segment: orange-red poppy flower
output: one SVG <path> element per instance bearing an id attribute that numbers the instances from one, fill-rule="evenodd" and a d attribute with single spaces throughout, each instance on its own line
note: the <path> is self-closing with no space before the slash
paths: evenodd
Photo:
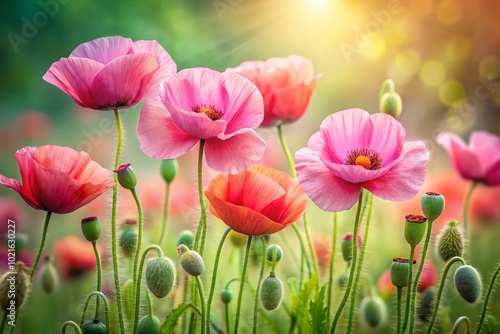
<path id="1" fill-rule="evenodd" d="M 58 240 L 54 245 L 54 252 L 61 271 L 62 277 L 71 278 L 77 277 L 87 272 L 92 271 L 96 268 L 96 260 L 94 251 L 91 243 L 70 235 Z M 103 247 L 98 247 L 102 258 Z"/>

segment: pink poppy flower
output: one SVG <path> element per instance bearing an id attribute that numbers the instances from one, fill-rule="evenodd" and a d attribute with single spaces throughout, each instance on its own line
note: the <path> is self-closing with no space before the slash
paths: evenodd
<path id="1" fill-rule="evenodd" d="M 391 116 L 379 113 L 372 115 L 362 109 L 348 109 L 330 115 L 322 123 L 319 131 L 311 137 L 306 148 L 300 149 L 295 156 L 298 179 L 308 196 L 322 209 L 328 211 L 340 211 L 350 209 L 357 201 L 362 187 L 377 196 L 392 201 L 405 201 L 415 196 L 424 183 L 428 156 L 428 151 L 422 142 L 405 142 L 406 133 L 402 125 Z"/>
<path id="2" fill-rule="evenodd" d="M 477 131 L 472 133 L 469 146 L 458 136 L 449 132 L 442 132 L 437 137 L 437 141 L 447 152 L 454 167 L 461 175 L 465 179 L 482 182 L 487 185 L 493 186 L 500 185 L 500 137 L 484 131 Z"/>
<path id="3" fill-rule="evenodd" d="M 171 159 L 180 157 L 196 144 L 201 139 L 205 141 L 204 149 L 207 164 L 216 171 L 223 173 L 236 173 L 241 172 L 260 159 L 265 150 L 265 142 L 253 131 L 261 122 L 264 114 L 262 98 L 257 88 L 248 80 L 234 73 L 220 73 L 206 68 L 194 68 L 181 71 L 164 81 L 160 89 L 161 101 L 149 99 L 142 108 L 137 129 L 141 150 L 148 155 L 157 159 Z"/>
<path id="4" fill-rule="evenodd" d="M 287 123 L 296 121 L 303 116 L 310 102 L 312 94 L 316 87 L 321 75 L 314 75 L 312 62 L 302 57 L 293 55 L 286 58 L 271 58 L 265 61 L 253 61 L 245 62 L 235 68 L 230 68 L 226 71 L 235 72 L 251 80 L 258 88 L 263 95 L 264 101 L 265 116 L 261 126 L 266 127 L 274 126 L 281 123 Z"/>
<path id="5" fill-rule="evenodd" d="M 22 185 L 18 180 L 7 178 L 0 174 L 0 184 L 16 191 L 24 200 L 29 205 L 35 209 L 61 214 L 72 212 L 90 202 L 114 185 L 112 173 L 93 161 L 86 152 L 77 152 L 67 147 L 48 145 L 39 147 L 26 147 L 17 151 L 15 157 L 18 163 L 22 180 Z"/>
<path id="6" fill-rule="evenodd" d="M 148 97 L 157 96 L 157 92 L 160 81 L 176 72 L 176 65 L 168 54 L 157 41 L 134 41 L 130 39 L 117 36 L 100 38 L 80 45 L 66 58 L 54 63 L 42 78 L 57 87 L 74 99 L 76 103 L 83 107 L 98 110 L 126 109 L 131 107 Z"/>

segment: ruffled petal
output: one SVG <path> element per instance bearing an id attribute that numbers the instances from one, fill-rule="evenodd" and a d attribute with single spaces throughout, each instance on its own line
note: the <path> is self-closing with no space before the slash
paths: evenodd
<path id="1" fill-rule="evenodd" d="M 91 59 L 96 61 L 102 64 L 106 64 L 119 57 L 129 54 L 133 45 L 132 39 L 119 36 L 114 36 L 112 37 L 105 37 L 96 39 L 79 45 L 70 55 L 70 57 L 77 57 Z"/>
<path id="2" fill-rule="evenodd" d="M 53 145 L 45 145 L 37 148 L 32 154 L 31 159 L 38 164 L 38 168 L 57 170 L 67 174 L 74 179 L 78 178 L 87 167 L 91 161 L 91 157 L 85 152 L 78 152 L 68 147 Z M 103 167 L 99 169 L 106 171 Z"/>
<path id="3" fill-rule="evenodd" d="M 22 185 L 18 181 L 14 179 L 8 178 L 0 174 L 0 184 L 15 191 L 22 197 L 25 202 L 33 208 L 39 210 L 45 210 L 45 209 L 42 204 L 38 203 L 36 199 L 32 198 L 30 194 L 26 192 L 25 191 Z"/>
<path id="4" fill-rule="evenodd" d="M 484 172 L 476 155 L 470 151 L 462 139 L 456 135 L 450 132 L 443 132 L 438 135 L 436 140 L 447 152 L 454 167 L 464 178 L 472 180 L 481 180 L 484 176 Z"/>
<path id="5" fill-rule="evenodd" d="M 382 167 L 389 166 L 392 162 L 400 157 L 406 137 L 406 132 L 403 126 L 391 116 L 379 113 L 371 115 L 373 127 L 373 132 L 370 146 L 368 148 L 372 149 L 378 153 L 382 160 Z"/>
<path id="6" fill-rule="evenodd" d="M 491 171 L 494 171 L 494 166 L 497 166 L 500 161 L 500 137 L 490 133 L 483 131 L 477 131 L 472 133 L 470 140 L 470 150 L 475 153 L 481 165 L 483 171 L 487 174 Z"/>
<path id="7" fill-rule="evenodd" d="M 309 105 L 312 94 L 316 86 L 317 80 L 316 80 L 311 84 L 304 84 L 283 89 L 277 90 L 274 94 L 272 113 L 277 118 L 285 122 L 292 122 L 302 117 Z"/>

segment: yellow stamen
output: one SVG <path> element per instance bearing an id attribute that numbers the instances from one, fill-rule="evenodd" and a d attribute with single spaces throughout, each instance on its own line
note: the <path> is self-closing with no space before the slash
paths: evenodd
<path id="1" fill-rule="evenodd" d="M 202 113 L 209 117 L 211 120 L 215 120 L 219 119 L 222 115 L 221 111 L 216 109 L 215 106 L 206 105 L 202 104 L 201 106 L 196 105 L 193 109 L 194 112 L 198 113 Z"/>
<path id="2" fill-rule="evenodd" d="M 355 164 L 358 165 L 362 166 L 366 169 L 367 169 L 371 166 L 371 162 L 369 158 L 365 156 L 359 155 L 361 156 L 356 157 Z"/>

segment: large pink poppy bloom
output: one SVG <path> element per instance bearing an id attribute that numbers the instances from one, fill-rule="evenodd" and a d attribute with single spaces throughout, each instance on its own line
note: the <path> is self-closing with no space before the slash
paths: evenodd
<path id="1" fill-rule="evenodd" d="M 67 147 L 49 145 L 38 147 L 25 147 L 16 152 L 15 157 L 18 163 L 22 180 L 22 185 L 18 180 L 7 178 L 0 174 L 0 184 L 16 191 L 23 198 L 26 203 L 35 209 L 61 214 L 72 212 L 90 202 L 114 185 L 112 172 L 103 168 L 97 163 L 91 160 L 90 156 L 84 152 L 77 152 Z"/>
<path id="2" fill-rule="evenodd" d="M 80 45 L 72 52 L 68 58 L 62 58 L 57 62 L 53 63 L 43 77 L 44 80 L 59 88 L 71 97 L 82 107 L 99 110 L 127 109 L 133 106 L 148 97 L 157 96 L 157 92 L 160 81 L 176 72 L 176 65 L 169 55 L 157 41 L 146 41 L 142 40 L 134 42 L 130 39 L 116 36 L 100 38 Z"/>
<path id="3" fill-rule="evenodd" d="M 298 179 L 308 196 L 323 210 L 335 212 L 350 209 L 357 201 L 362 187 L 377 196 L 392 201 L 405 201 L 415 196 L 424 183 L 428 156 L 428 151 L 422 142 L 405 142 L 406 133 L 402 125 L 391 116 L 379 113 L 372 115 L 362 109 L 348 109 L 330 115 L 321 124 L 320 130 L 311 137 L 306 148 L 300 149 L 295 156 Z"/>
<path id="4" fill-rule="evenodd" d="M 458 136 L 449 132 L 442 132 L 437 137 L 437 142 L 446 150 L 455 169 L 460 173 L 463 178 L 484 183 L 484 184 L 492 186 L 500 185 L 500 137 L 484 131 L 478 131 L 472 133 L 469 146 Z"/>
<path id="5" fill-rule="evenodd" d="M 312 94 L 321 75 L 314 75 L 312 63 L 305 58 L 293 55 L 286 58 L 271 58 L 265 61 L 250 61 L 242 63 L 238 67 L 226 69 L 228 71 L 235 72 L 251 80 L 258 88 L 263 95 L 265 108 L 265 115 L 261 126 L 266 127 L 274 126 L 278 124 L 293 122 L 302 117 L 306 110 L 310 102 Z"/>
<path id="6" fill-rule="evenodd" d="M 241 76 L 234 73 L 223 73 L 203 68 L 194 68 L 181 71 L 164 81 L 160 89 L 161 101 L 148 99 L 142 108 L 137 129 L 141 150 L 148 155 L 157 159 L 170 159 L 177 158 L 185 153 L 201 139 L 205 141 L 204 147 L 207 164 L 216 171 L 227 174 L 241 172 L 260 159 L 265 150 L 265 143 L 254 130 L 261 122 L 264 114 L 262 97 L 255 85 Z"/>

